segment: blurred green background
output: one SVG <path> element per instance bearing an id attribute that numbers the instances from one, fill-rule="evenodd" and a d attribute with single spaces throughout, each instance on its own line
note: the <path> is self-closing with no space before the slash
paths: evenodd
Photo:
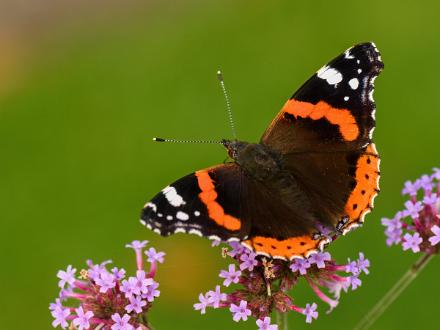
<path id="1" fill-rule="evenodd" d="M 439 92 L 440 24 L 438 18 L 440 7 L 437 1 L 273 1 L 213 0 L 159 1 L 113 0 L 109 1 L 1 0 L 0 5 L 0 124 L 1 286 L 0 303 L 1 329 L 49 329 L 51 320 L 48 305 L 57 295 L 56 271 L 72 264 L 80 269 L 88 257 L 100 261 L 111 258 L 120 266 L 134 270 L 134 256 L 123 244 L 134 239 L 148 239 L 157 248 L 167 253 L 166 263 L 159 268 L 159 279 L 162 293 L 149 314 L 156 329 L 256 329 L 254 321 L 235 324 L 228 311 L 210 310 L 204 317 L 191 309 L 199 293 L 215 287 L 218 272 L 226 263 L 205 239 L 180 235 L 165 239 L 145 229 L 138 222 L 139 212 L 144 203 L 167 184 L 187 173 L 223 161 L 226 155 L 221 146 L 156 144 L 150 141 L 152 136 L 204 138 L 230 137 L 224 103 L 214 72 L 221 66 L 230 92 L 240 139 L 257 141 L 267 125 L 293 91 L 318 68 L 354 43 L 373 39 L 382 53 L 386 71 L 376 80 L 377 124 L 375 139 L 382 158 L 381 193 L 364 227 L 333 244 L 329 249 L 340 262 L 363 251 L 372 262 L 371 275 L 363 278 L 363 287 L 342 297 L 340 305 L 328 316 L 323 302 L 319 304 L 320 318 L 311 325 L 305 325 L 303 316 L 293 313 L 289 315 L 290 329 L 351 329 L 417 257 L 398 248 L 387 249 L 380 220 L 381 216 L 391 216 L 402 207 L 401 187 L 405 179 L 413 179 L 440 164 L 439 139 L 440 105 Z M 425 329 L 438 327 L 439 261 L 435 259 L 372 329 Z M 292 294 L 298 306 L 317 299 L 303 282 Z"/>

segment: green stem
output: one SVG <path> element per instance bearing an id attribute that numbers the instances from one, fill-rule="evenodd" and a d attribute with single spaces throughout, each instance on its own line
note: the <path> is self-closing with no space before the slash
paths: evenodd
<path id="1" fill-rule="evenodd" d="M 394 285 L 376 304 L 363 318 L 357 325 L 354 329 L 357 330 L 364 330 L 368 329 L 372 325 L 399 296 L 417 276 L 419 274 L 432 258 L 434 256 L 431 254 L 423 254 L 417 261 Z"/>
<path id="2" fill-rule="evenodd" d="M 287 313 L 288 312 L 281 313 L 283 312 L 276 311 L 276 319 L 278 327 L 278 330 L 288 330 Z"/>

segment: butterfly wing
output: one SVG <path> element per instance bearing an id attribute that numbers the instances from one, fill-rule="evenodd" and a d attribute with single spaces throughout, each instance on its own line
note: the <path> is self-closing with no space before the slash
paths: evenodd
<path id="1" fill-rule="evenodd" d="M 145 205 L 141 215 L 141 223 L 159 234 L 166 236 L 176 233 L 188 233 L 206 237 L 213 240 L 229 241 L 234 240 L 240 241 L 260 254 L 284 259 L 302 255 L 317 250 L 328 241 L 323 238 L 311 239 L 316 230 L 311 213 L 304 212 L 300 200 L 289 206 L 280 203 L 278 196 L 257 181 L 247 175 L 239 165 L 232 163 L 197 171 L 182 178 L 166 187 L 149 202 Z"/>
<path id="2" fill-rule="evenodd" d="M 379 158 L 372 140 L 372 135 L 375 125 L 375 104 L 372 96 L 374 88 L 374 80 L 384 67 L 379 53 L 374 43 L 364 43 L 352 47 L 331 61 L 310 78 L 287 102 L 263 135 L 261 142 L 283 154 L 287 168 L 298 181 L 303 189 L 316 206 L 316 213 L 331 220 L 334 225 L 342 227 L 344 232 L 356 226 L 373 206 L 373 201 L 378 192 L 379 166 Z"/>
<path id="3" fill-rule="evenodd" d="M 207 237 L 214 240 L 241 240 L 248 230 L 243 225 L 239 217 L 240 209 L 241 172 L 239 167 L 234 164 L 227 164 L 191 173 L 166 187 L 144 206 L 141 216 L 141 223 L 159 234 L 166 236 L 178 232 L 194 234 Z"/>

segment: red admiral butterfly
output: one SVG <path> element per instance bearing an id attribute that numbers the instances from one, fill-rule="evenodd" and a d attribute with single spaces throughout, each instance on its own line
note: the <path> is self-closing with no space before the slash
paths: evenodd
<path id="1" fill-rule="evenodd" d="M 179 232 L 194 234 L 216 240 L 230 241 L 235 240 L 252 249 L 258 254 L 275 258 L 288 259 L 305 256 L 322 249 L 335 236 L 346 233 L 361 224 L 365 215 L 373 208 L 373 201 L 379 190 L 379 157 L 371 137 L 375 126 L 375 104 L 372 97 L 374 80 L 384 67 L 380 55 L 374 43 L 363 43 L 352 47 L 320 69 L 286 102 L 282 109 L 264 133 L 259 143 L 252 143 L 235 140 L 222 140 L 233 162 L 197 171 L 182 178 L 165 188 L 144 206 L 141 216 L 141 224 L 164 236 Z"/>

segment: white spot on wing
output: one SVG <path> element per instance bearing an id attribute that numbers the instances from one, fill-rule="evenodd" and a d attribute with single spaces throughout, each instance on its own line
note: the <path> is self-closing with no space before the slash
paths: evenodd
<path id="1" fill-rule="evenodd" d="M 189 219 L 189 215 L 187 213 L 180 211 L 178 211 L 176 215 L 176 218 L 180 220 L 185 221 Z"/>
<path id="2" fill-rule="evenodd" d="M 166 186 L 162 191 L 162 192 L 167 200 L 172 206 L 177 207 L 178 207 L 185 204 L 185 202 L 182 197 L 178 194 L 175 188 L 171 186 Z"/>
<path id="3" fill-rule="evenodd" d="M 186 233 L 186 230 L 183 228 L 176 228 L 174 231 L 174 233 Z"/>
<path id="4" fill-rule="evenodd" d="M 351 48 L 347 50 L 346 50 L 344 54 L 344 57 L 347 59 L 352 59 L 356 58 L 354 56 L 350 54 L 350 52 L 352 48 Z"/>
<path id="5" fill-rule="evenodd" d="M 370 129 L 369 136 L 370 141 L 371 140 L 373 136 L 373 134 L 375 127 L 373 127 Z M 373 114 L 373 119 L 374 117 L 374 112 Z"/>
<path id="6" fill-rule="evenodd" d="M 354 78 L 350 79 L 348 83 L 350 87 L 354 90 L 356 90 L 358 88 L 359 84 L 359 80 L 357 78 Z"/>
<path id="7" fill-rule="evenodd" d="M 377 47 L 373 41 L 371 44 L 374 48 L 374 50 L 375 50 L 377 54 L 376 54 L 379 61 L 381 61 L 381 57 L 378 49 L 377 48 Z"/>
<path id="8" fill-rule="evenodd" d="M 317 73 L 317 76 L 322 79 L 326 80 L 328 84 L 333 85 L 334 85 L 342 81 L 343 77 L 341 73 L 337 70 L 333 68 L 327 66 L 323 66 Z"/>
<path id="9" fill-rule="evenodd" d="M 201 237 L 202 235 L 201 231 L 200 231 L 196 229 L 191 229 L 187 232 L 190 234 L 194 234 Z"/>
<path id="10" fill-rule="evenodd" d="M 344 101 L 348 101 L 349 99 L 348 95 L 347 97 L 346 95 L 344 98 Z"/>
<path id="11" fill-rule="evenodd" d="M 198 211 L 194 211 L 194 215 L 198 217 L 199 215 L 200 217 L 200 212 Z"/>
<path id="12" fill-rule="evenodd" d="M 140 219 L 140 223 L 145 226 L 146 225 L 146 221 L 142 219 Z"/>
<path id="13" fill-rule="evenodd" d="M 172 220 L 174 218 L 170 215 L 169 215 L 165 218 L 168 220 Z"/>
<path id="14" fill-rule="evenodd" d="M 149 202 L 145 204 L 144 208 L 150 208 L 155 212 L 157 212 L 157 207 L 154 203 L 150 202 Z"/>

